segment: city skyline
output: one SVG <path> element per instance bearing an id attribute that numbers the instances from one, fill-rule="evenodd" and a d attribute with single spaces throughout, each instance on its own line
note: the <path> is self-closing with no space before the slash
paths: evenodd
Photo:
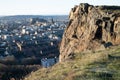
<path id="1" fill-rule="evenodd" d="M 28 0 L 30 1 L 26 0 L 0 0 L 0 16 L 7 15 L 68 15 L 72 7 L 74 7 L 74 5 L 78 5 L 80 3 L 88 3 L 92 5 L 115 5 L 119 6 L 120 1 L 116 0 L 108 0 L 110 1 L 101 0 L 97 1 L 99 0 L 83 0 L 85 1 L 81 0 Z"/>

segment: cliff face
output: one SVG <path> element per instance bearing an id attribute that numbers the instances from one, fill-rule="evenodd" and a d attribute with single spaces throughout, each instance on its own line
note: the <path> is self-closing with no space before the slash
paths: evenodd
<path id="1" fill-rule="evenodd" d="M 64 61 L 73 57 L 74 55 L 74 53 L 78 53 L 82 51 L 91 50 L 102 50 L 112 45 L 116 45 L 120 44 L 120 7 L 118 6 L 94 6 L 87 4 L 81 4 L 78 6 L 76 6 L 71 10 L 69 18 L 69 22 L 68 26 L 65 31 L 63 37 L 61 44 L 60 51 L 60 62 Z"/>

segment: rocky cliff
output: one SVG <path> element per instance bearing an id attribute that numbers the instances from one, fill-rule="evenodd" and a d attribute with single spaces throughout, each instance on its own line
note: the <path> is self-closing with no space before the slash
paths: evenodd
<path id="1" fill-rule="evenodd" d="M 120 44 L 120 7 L 118 6 L 95 6 L 87 4 L 81 4 L 77 6 L 76 6 L 73 8 L 72 9 L 69 16 L 69 22 L 68 26 L 65 31 L 63 37 L 61 44 L 60 51 L 60 62 L 61 62 L 74 57 L 74 53 L 78 53 L 82 51 L 90 50 L 94 51 L 95 50 L 102 50 L 112 45 L 116 45 Z"/>

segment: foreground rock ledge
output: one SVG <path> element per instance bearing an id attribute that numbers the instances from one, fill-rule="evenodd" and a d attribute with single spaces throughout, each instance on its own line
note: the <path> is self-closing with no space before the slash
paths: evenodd
<path id="1" fill-rule="evenodd" d="M 60 62 L 62 62 L 73 57 L 74 53 L 78 53 L 82 51 L 91 50 L 102 50 L 112 45 L 116 45 L 120 44 L 120 6 L 95 6 L 87 4 L 88 3 L 84 4 L 83 3 L 73 8 L 72 9 L 69 16 L 69 22 L 68 26 L 65 31 L 63 37 L 60 48 Z"/>

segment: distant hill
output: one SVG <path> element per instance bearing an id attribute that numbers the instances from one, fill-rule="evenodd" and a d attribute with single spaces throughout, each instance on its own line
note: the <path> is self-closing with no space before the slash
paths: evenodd
<path id="1" fill-rule="evenodd" d="M 34 18 L 38 18 L 49 19 L 53 18 L 56 19 L 64 19 L 62 18 L 67 19 L 68 19 L 68 15 L 48 15 L 44 16 L 40 15 L 17 15 L 13 16 L 4 16 L 2 17 L 1 15 L 0 19 L 12 19 L 12 20 L 17 19 L 21 19 L 25 18 L 23 19 Z"/>

